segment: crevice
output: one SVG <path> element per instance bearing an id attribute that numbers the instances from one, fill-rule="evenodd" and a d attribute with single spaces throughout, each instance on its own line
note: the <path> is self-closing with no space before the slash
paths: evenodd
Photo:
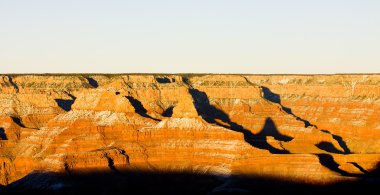
<path id="1" fill-rule="evenodd" d="M 64 169 L 66 173 L 71 173 L 69 165 L 67 162 L 64 162 Z"/>
<path id="2" fill-rule="evenodd" d="M 107 144 L 106 133 L 105 134 L 106 130 L 105 132 L 106 127 L 104 126 L 97 126 L 96 129 L 97 129 L 97 133 L 99 134 L 104 146 L 108 145 Z"/>
<path id="3" fill-rule="evenodd" d="M 63 166 L 66 173 L 70 174 L 72 171 L 71 169 L 73 168 L 71 167 L 69 162 L 68 161 L 68 156 L 64 156 L 64 160 L 63 158 L 64 163 Z"/>
<path id="4" fill-rule="evenodd" d="M 279 144 L 281 148 L 285 151 L 287 149 L 282 145 L 284 144 L 280 141 L 279 140 Z"/>
<path id="5" fill-rule="evenodd" d="M 247 77 L 243 76 L 242 76 L 246 81 L 248 83 L 253 86 L 258 86 L 258 85 L 250 81 Z"/>
<path id="6" fill-rule="evenodd" d="M 108 163 L 108 167 L 113 171 L 118 172 L 118 171 L 115 166 L 114 164 L 114 160 L 110 157 L 109 157 L 107 153 L 105 153 L 103 154 L 104 158 L 106 158 Z"/>
<path id="7" fill-rule="evenodd" d="M 0 179 L 3 180 L 3 185 L 4 183 L 6 187 L 7 185 L 11 183 L 9 182 L 11 178 L 10 175 L 11 175 L 10 172 L 9 168 L 10 164 L 6 162 L 3 161 L 2 164 L 0 161 Z M 0 186 L 1 188 L 1 184 Z"/>
<path id="8" fill-rule="evenodd" d="M 149 162 L 148 158 L 149 160 L 149 156 L 147 152 L 147 148 L 141 143 L 140 143 L 138 138 L 140 137 L 137 136 L 136 144 L 142 149 L 142 154 L 145 162 L 149 167 L 150 168 L 155 171 L 159 171 Z"/>
<path id="9" fill-rule="evenodd" d="M 127 164 L 130 164 L 129 154 L 128 156 L 125 151 L 126 150 L 124 150 L 117 148 L 117 149 L 121 155 L 123 155 L 125 157 Z"/>
<path id="10" fill-rule="evenodd" d="M 147 110 L 144 107 L 140 101 L 131 96 L 125 96 L 129 101 L 134 108 L 136 113 L 143 117 L 152 119 L 156 121 L 160 121 L 161 120 L 152 117 L 147 114 Z"/>

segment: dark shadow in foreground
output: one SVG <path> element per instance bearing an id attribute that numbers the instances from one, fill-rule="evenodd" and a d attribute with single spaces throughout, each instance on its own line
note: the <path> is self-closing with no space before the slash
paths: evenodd
<path id="1" fill-rule="evenodd" d="M 327 185 L 315 185 L 298 182 L 294 182 L 273 178 L 257 176 L 235 176 L 223 177 L 215 175 L 206 174 L 184 173 L 177 173 L 125 171 L 106 171 L 102 172 L 90 172 L 79 174 L 75 174 L 37 173 L 33 173 L 13 183 L 7 187 L 0 187 L 0 194 L 104 194 L 209 194 L 211 195 L 220 194 L 310 194 L 335 193 L 340 194 L 344 193 L 351 194 L 355 192 L 359 193 L 364 191 L 376 190 L 380 182 L 378 175 L 370 175 L 366 178 L 362 178 L 356 181 L 347 182 L 343 182 Z"/>

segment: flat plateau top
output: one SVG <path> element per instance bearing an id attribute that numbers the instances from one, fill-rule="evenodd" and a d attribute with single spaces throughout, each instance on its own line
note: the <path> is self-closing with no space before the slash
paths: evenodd
<path id="1" fill-rule="evenodd" d="M 0 74 L 0 75 L 5 76 L 7 75 L 12 76 L 23 76 L 27 75 L 44 76 L 72 76 L 93 75 L 99 75 L 110 76 L 131 75 L 151 75 L 155 76 L 155 75 L 159 76 L 168 75 L 174 75 L 193 76 L 214 75 L 242 75 L 263 76 L 308 76 L 321 75 L 325 76 L 344 75 L 380 75 L 380 73 L 346 73 L 324 74 L 253 74 L 249 73 L 245 74 L 235 73 L 186 73 L 2 73 L 4 74 Z"/>

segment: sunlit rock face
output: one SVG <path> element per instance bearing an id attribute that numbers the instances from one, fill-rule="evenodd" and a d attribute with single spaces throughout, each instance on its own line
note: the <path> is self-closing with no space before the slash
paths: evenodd
<path id="1" fill-rule="evenodd" d="M 46 174 L 46 179 L 36 178 L 31 173 L 52 173 L 71 174 L 95 171 L 120 173 L 124 171 L 164 173 L 168 172 L 215 175 L 225 178 L 236 176 L 254 176 L 316 184 L 327 184 L 341 181 L 362 179 L 376 171 L 380 156 L 380 76 L 376 75 L 165 75 L 17 75 L 12 76 L 2 75 L 0 81 L 0 185 L 31 186 L 44 189 L 55 185 L 51 174 Z"/>

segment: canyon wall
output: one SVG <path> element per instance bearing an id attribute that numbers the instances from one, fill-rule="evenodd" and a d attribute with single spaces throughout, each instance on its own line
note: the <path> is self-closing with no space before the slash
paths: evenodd
<path id="1" fill-rule="evenodd" d="M 38 188 L 47 188 L 54 186 L 54 182 L 37 182 L 25 181 L 29 174 L 39 172 L 70 174 L 94 171 L 115 172 L 126 171 L 178 172 L 219 175 L 225 178 L 232 175 L 270 177 L 315 184 L 324 184 L 361 178 L 375 171 L 380 161 L 380 85 L 380 75 L 1 75 L 0 80 L 0 185 L 21 185 Z"/>

